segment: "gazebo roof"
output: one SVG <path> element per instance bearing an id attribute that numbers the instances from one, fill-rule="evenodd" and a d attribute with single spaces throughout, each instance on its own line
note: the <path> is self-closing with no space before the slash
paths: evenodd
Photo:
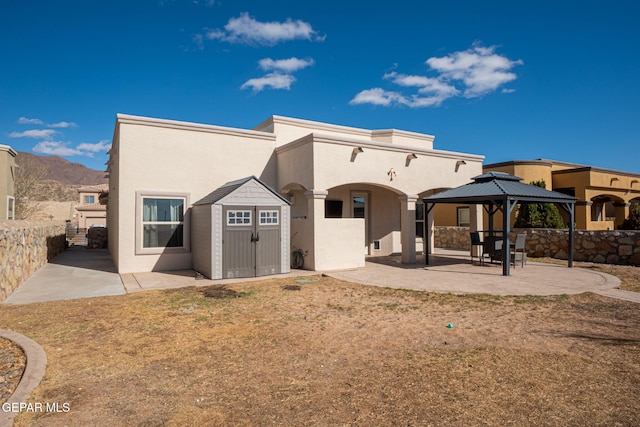
<path id="1" fill-rule="evenodd" d="M 489 172 L 472 178 L 474 182 L 430 196 L 423 198 L 425 203 L 475 203 L 480 204 L 508 199 L 512 201 L 523 202 L 575 203 L 577 199 L 571 196 L 532 185 L 523 183 L 521 178 L 502 172 Z"/>

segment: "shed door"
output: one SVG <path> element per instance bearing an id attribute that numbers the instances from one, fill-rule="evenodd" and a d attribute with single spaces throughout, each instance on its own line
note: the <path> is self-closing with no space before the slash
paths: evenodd
<path id="1" fill-rule="evenodd" d="M 281 214 L 279 206 L 271 207 L 258 206 L 256 209 L 257 213 L 256 230 L 258 240 L 256 242 L 256 276 L 279 274 L 281 267 L 281 254 L 282 248 L 280 238 L 281 235 L 280 230 Z"/>
<path id="2" fill-rule="evenodd" d="M 280 273 L 281 252 L 280 231 L 281 212 L 279 206 L 270 207 L 236 206 L 225 206 L 223 210 L 225 222 L 223 244 L 223 277 L 228 278 L 262 276 Z"/>
<path id="3" fill-rule="evenodd" d="M 254 246 L 255 208 L 246 206 L 233 207 L 233 206 L 223 208 L 224 221 L 223 250 L 223 277 L 227 278 L 246 277 L 251 277 L 255 276 L 255 250 Z"/>

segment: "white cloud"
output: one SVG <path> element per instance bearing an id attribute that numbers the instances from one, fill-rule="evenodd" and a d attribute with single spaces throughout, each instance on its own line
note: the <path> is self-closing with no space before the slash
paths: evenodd
<path id="1" fill-rule="evenodd" d="M 304 68 L 314 65 L 315 61 L 312 59 L 301 59 L 293 57 L 291 58 L 278 60 L 274 60 L 270 58 L 265 58 L 260 60 L 259 63 L 260 68 L 266 71 L 274 70 L 279 71 L 286 73 L 291 73 Z"/>
<path id="2" fill-rule="evenodd" d="M 95 144 L 87 143 L 78 144 L 75 148 L 69 145 L 72 143 L 49 140 L 42 141 L 35 145 L 32 150 L 39 153 L 63 156 L 79 156 L 94 157 L 94 153 L 105 152 L 112 146 L 108 140 L 102 140 Z"/>
<path id="3" fill-rule="evenodd" d="M 397 105 L 404 105 L 412 108 L 440 106 L 447 99 L 458 96 L 469 98 L 479 97 L 495 91 L 501 86 L 516 79 L 516 74 L 510 71 L 517 65 L 522 65 L 524 61 L 518 60 L 514 61 L 495 53 L 496 46 L 483 47 L 475 43 L 471 48 L 442 57 L 432 57 L 425 61 L 435 76 L 409 75 L 392 72 L 383 75 L 383 79 L 388 80 L 397 85 L 406 88 L 417 88 L 417 94 L 406 95 L 400 92 L 388 91 L 381 88 L 376 88 L 360 91 L 349 103 L 353 105 L 360 104 L 368 104 L 388 106 Z M 503 88 L 501 93 L 510 93 L 516 90 Z"/>
<path id="4" fill-rule="evenodd" d="M 441 77 L 446 80 L 454 80 L 461 81 L 465 87 L 462 95 L 468 98 L 478 97 L 494 91 L 502 85 L 516 79 L 516 74 L 509 71 L 515 66 L 524 64 L 522 60 L 513 61 L 503 56 L 494 53 L 497 46 L 483 47 L 476 44 L 466 51 L 455 52 L 447 56 L 438 58 L 434 57 L 428 59 L 426 63 L 432 69 L 440 73 Z"/>
<path id="5" fill-rule="evenodd" d="M 77 124 L 73 122 L 69 122 L 64 121 L 56 123 L 46 125 L 51 128 L 66 128 L 77 127 Z"/>
<path id="6" fill-rule="evenodd" d="M 32 119 L 24 117 L 20 117 L 18 120 L 18 124 L 43 124 L 42 120 L 36 118 Z"/>
<path id="7" fill-rule="evenodd" d="M 294 76 L 287 74 L 283 74 L 275 72 L 259 78 L 254 78 L 249 80 L 242 85 L 240 89 L 252 88 L 256 92 L 262 91 L 266 88 L 277 89 L 284 89 L 289 90 L 292 83 L 296 80 Z"/>
<path id="8" fill-rule="evenodd" d="M 349 103 L 353 105 L 362 104 L 368 104 L 388 106 L 394 103 L 403 103 L 404 97 L 400 94 L 396 92 L 385 91 L 383 88 L 373 88 L 359 92 Z"/>
<path id="9" fill-rule="evenodd" d="M 9 137 L 14 138 L 20 138 L 24 137 L 33 138 L 43 138 L 48 139 L 52 137 L 57 131 L 50 129 L 40 129 L 38 130 L 29 130 L 22 132 L 13 132 L 9 134 Z"/>
<path id="10" fill-rule="evenodd" d="M 82 151 L 67 146 L 68 143 L 59 142 L 55 141 L 42 141 L 34 146 L 32 150 L 39 153 L 55 155 L 64 156 L 83 155 Z"/>
<path id="11" fill-rule="evenodd" d="M 245 12 L 238 17 L 229 19 L 228 23 L 224 26 L 224 30 L 220 29 L 214 29 L 209 31 L 204 34 L 204 38 L 211 40 L 219 40 L 234 43 L 239 43 L 243 44 L 272 46 L 278 43 L 288 41 L 300 39 L 314 41 L 322 41 L 325 37 L 320 37 L 310 24 L 301 20 L 293 20 L 290 18 L 283 22 L 271 21 L 273 22 L 259 22 Z M 202 36 L 196 36 L 196 40 L 202 40 Z"/>
<path id="12" fill-rule="evenodd" d="M 438 105 L 447 99 L 459 94 L 459 90 L 454 86 L 448 84 L 436 78 L 422 76 L 399 74 L 395 72 L 384 74 L 383 78 L 391 80 L 396 84 L 405 87 L 417 87 L 419 94 L 428 96 L 415 96 L 411 99 L 418 101 L 404 105 L 419 106 L 431 106 Z"/>
<path id="13" fill-rule="evenodd" d="M 87 143 L 83 143 L 79 144 L 76 148 L 81 151 L 86 152 L 104 152 L 108 151 L 111 147 L 111 143 L 107 140 L 102 140 L 97 143 L 93 144 Z"/>

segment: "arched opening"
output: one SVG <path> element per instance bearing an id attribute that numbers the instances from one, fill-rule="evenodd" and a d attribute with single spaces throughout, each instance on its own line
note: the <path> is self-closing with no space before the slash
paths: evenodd
<path id="1" fill-rule="evenodd" d="M 345 218 L 362 219 L 364 230 L 363 251 L 365 255 L 370 256 L 388 255 L 401 252 L 401 202 L 399 198 L 402 194 L 395 189 L 377 184 L 365 183 L 350 183 L 327 189 L 328 193 L 325 202 L 325 218 L 329 219 Z"/>
<path id="2" fill-rule="evenodd" d="M 622 199 L 616 196 L 605 194 L 591 197 L 590 225 L 589 229 L 598 230 L 613 230 L 624 222 L 624 220 L 628 215 L 628 209 L 629 205 Z"/>

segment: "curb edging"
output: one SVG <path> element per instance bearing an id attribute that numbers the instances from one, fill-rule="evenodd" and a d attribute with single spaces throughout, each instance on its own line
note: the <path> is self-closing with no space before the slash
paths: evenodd
<path id="1" fill-rule="evenodd" d="M 47 362 L 47 357 L 43 348 L 37 343 L 31 339 L 23 335 L 13 331 L 0 329 L 0 337 L 7 339 L 18 345 L 24 352 L 26 359 L 25 369 L 18 385 L 11 396 L 7 399 L 6 403 L 10 404 L 14 403 L 27 402 L 31 393 L 40 383 L 45 373 Z M 0 425 L 12 426 L 14 417 L 19 413 L 0 411 Z"/>

